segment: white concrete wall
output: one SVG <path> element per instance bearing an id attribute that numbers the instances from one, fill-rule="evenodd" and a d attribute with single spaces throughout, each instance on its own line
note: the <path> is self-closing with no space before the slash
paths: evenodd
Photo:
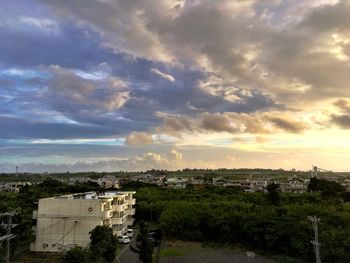
<path id="1" fill-rule="evenodd" d="M 126 227 L 132 222 L 126 222 L 126 218 L 124 215 L 123 220 L 110 220 L 113 218 L 118 218 L 126 213 L 125 209 L 131 206 L 126 204 L 120 213 L 115 213 L 116 209 L 112 209 L 112 200 L 122 202 L 128 203 L 127 199 L 131 200 L 130 202 L 135 203 L 132 199 L 133 192 L 128 192 L 124 195 L 119 194 L 115 196 L 109 195 L 107 199 L 79 199 L 57 198 L 47 198 L 39 200 L 38 211 L 34 213 L 37 219 L 36 234 L 36 240 L 31 246 L 31 251 L 50 252 L 56 252 L 63 251 L 76 245 L 81 246 L 87 246 L 90 242 L 90 237 L 89 232 L 99 225 L 107 224 L 112 227 L 113 222 L 113 230 L 114 234 L 121 235 L 126 231 Z M 107 207 L 112 210 L 104 210 L 104 207 Z"/>

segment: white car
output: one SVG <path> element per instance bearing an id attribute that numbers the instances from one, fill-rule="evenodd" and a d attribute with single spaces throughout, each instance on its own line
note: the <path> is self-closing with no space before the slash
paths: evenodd
<path id="1" fill-rule="evenodd" d="M 128 229 L 126 233 L 126 235 L 130 238 L 132 238 L 134 235 L 134 230 L 132 229 Z"/>
<path id="2" fill-rule="evenodd" d="M 124 236 L 118 236 L 117 239 L 118 242 L 123 244 L 127 244 L 130 243 L 130 240 L 128 236 L 126 235 L 122 235 Z"/>

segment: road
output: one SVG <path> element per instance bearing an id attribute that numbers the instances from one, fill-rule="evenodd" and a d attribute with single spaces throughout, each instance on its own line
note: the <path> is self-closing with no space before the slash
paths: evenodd
<path id="1" fill-rule="evenodd" d="M 116 262 L 125 263 L 139 263 L 139 255 L 136 253 L 132 252 L 130 248 L 130 244 L 132 244 L 133 247 L 135 247 L 136 241 L 137 232 L 135 232 L 135 234 L 131 241 L 128 245 L 124 247 L 118 256 L 119 260 L 119 261 Z"/>

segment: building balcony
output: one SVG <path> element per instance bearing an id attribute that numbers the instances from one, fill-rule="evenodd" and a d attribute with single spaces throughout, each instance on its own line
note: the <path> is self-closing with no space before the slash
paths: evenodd
<path id="1" fill-rule="evenodd" d="M 111 219 L 105 219 L 107 220 L 103 220 L 103 225 L 107 226 L 111 226 L 113 224 Z"/>
<path id="2" fill-rule="evenodd" d="M 38 210 L 34 210 L 32 215 L 32 219 L 34 219 L 34 220 L 38 218 Z"/>
<path id="3" fill-rule="evenodd" d="M 107 219 L 112 217 L 113 215 L 113 210 L 111 209 L 107 210 L 101 212 L 102 217 Z"/>
<path id="4" fill-rule="evenodd" d="M 127 230 L 127 227 L 125 226 L 120 227 L 122 226 L 120 226 L 115 227 L 111 228 L 113 229 L 113 234 L 119 236 L 121 236 L 125 234 Z"/>
<path id="5" fill-rule="evenodd" d="M 126 200 L 122 199 L 119 199 L 115 198 L 112 202 L 111 204 L 114 205 L 122 205 L 126 203 Z"/>
<path id="6" fill-rule="evenodd" d="M 113 210 L 117 212 L 120 212 L 125 210 L 127 206 L 124 204 L 120 205 L 112 205 Z"/>
<path id="7" fill-rule="evenodd" d="M 135 205 L 136 203 L 136 199 L 129 199 L 128 202 L 129 205 Z"/>
<path id="8" fill-rule="evenodd" d="M 126 214 L 131 216 L 135 214 L 135 209 L 130 209 L 130 208 L 126 210 L 125 209 Z"/>
<path id="9" fill-rule="evenodd" d="M 132 226 L 134 223 L 134 219 L 132 218 L 128 218 L 126 221 L 126 225 L 128 226 Z"/>
<path id="10" fill-rule="evenodd" d="M 123 224 L 123 219 L 121 218 L 112 218 L 111 220 L 113 225 L 118 225 Z"/>
<path id="11" fill-rule="evenodd" d="M 127 221 L 128 215 L 126 214 L 120 217 L 115 217 L 115 215 L 112 219 L 111 217 L 112 223 L 113 224 L 122 224 Z"/>

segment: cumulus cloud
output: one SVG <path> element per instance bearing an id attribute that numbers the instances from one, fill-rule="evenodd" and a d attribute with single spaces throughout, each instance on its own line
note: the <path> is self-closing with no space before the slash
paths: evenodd
<path id="1" fill-rule="evenodd" d="M 232 133 L 237 131 L 232 125 L 229 118 L 227 118 L 227 116 L 220 114 L 207 114 L 207 113 L 203 115 L 201 120 L 200 127 L 205 130 L 213 131 L 218 132 L 228 132 Z"/>
<path id="2" fill-rule="evenodd" d="M 131 132 L 126 138 L 126 139 L 125 143 L 129 145 L 139 145 L 150 144 L 154 143 L 154 141 L 151 135 L 151 134 L 144 132 Z"/>
<path id="3" fill-rule="evenodd" d="M 68 17 L 100 33 L 104 41 L 104 46 L 111 48 L 117 52 L 126 52 L 133 56 L 156 60 L 172 65 L 177 64 L 190 65 L 210 73 L 214 73 L 220 78 L 233 79 L 220 86 L 204 84 L 200 86 L 205 92 L 233 101 L 239 100 L 242 91 L 246 97 L 253 90 L 262 90 L 285 102 L 296 98 L 300 101 L 309 98 L 325 98 L 331 96 L 345 96 L 350 95 L 346 87 L 349 79 L 347 72 L 347 50 L 349 50 L 349 36 L 347 32 L 348 20 L 344 18 L 350 9 L 349 1 L 287 1 L 283 2 L 275 1 L 264 2 L 258 1 L 235 1 L 223 0 L 218 4 L 207 0 L 186 2 L 160 1 L 133 1 L 108 2 L 62 1 L 57 2 L 45 1 L 59 17 Z M 173 82 L 172 75 L 152 68 L 152 72 Z M 334 93 L 332 87 L 338 87 Z M 87 8 L 81 8 L 82 4 Z"/>
<path id="4" fill-rule="evenodd" d="M 72 105 L 85 107 L 92 106 L 98 108 L 103 108 L 108 111 L 113 111 L 123 106 L 129 98 L 129 91 L 126 83 L 116 77 L 110 77 L 105 80 L 100 81 L 85 79 L 79 76 L 70 70 L 56 66 L 52 66 L 49 71 L 54 74 L 48 85 L 49 92 L 51 93 L 47 95 L 53 97 L 53 101 L 57 104 L 71 102 Z"/>
<path id="5" fill-rule="evenodd" d="M 350 114 L 350 100 L 348 99 L 341 99 L 337 100 L 334 104 L 335 106 L 339 108 L 341 112 Z"/>
<path id="6" fill-rule="evenodd" d="M 272 123 L 279 129 L 286 131 L 290 133 L 300 133 L 304 131 L 307 127 L 307 126 L 304 122 L 300 121 L 297 121 L 290 119 L 280 117 L 272 116 L 267 119 Z"/>
<path id="7" fill-rule="evenodd" d="M 153 134 L 170 135 L 178 138 L 186 134 L 192 135 L 217 133 L 252 134 L 257 138 L 267 134 L 300 133 L 314 129 L 326 130 L 333 124 L 345 129 L 349 128 L 349 75 L 350 47 L 349 20 L 350 4 L 348 0 L 272 1 L 258 1 L 204 0 L 192 1 L 154 0 L 136 1 L 125 0 L 115 1 L 52 1 L 42 0 L 27 4 L 15 5 L 7 4 L 0 11 L 0 33 L 6 41 L 0 41 L 2 60 L 0 71 L 0 130 L 1 138 L 109 138 L 118 136 L 127 138 L 126 144 L 135 145 L 150 144 L 139 148 L 152 147 L 151 138 L 148 132 L 131 132 L 136 131 L 148 131 Z M 150 162 L 169 158 L 150 150 L 150 156 L 139 154 L 138 158 L 149 158 Z M 334 106 L 328 104 L 336 99 Z"/>
<path id="8" fill-rule="evenodd" d="M 207 93 L 213 96 L 216 96 L 224 98 L 226 100 L 233 102 L 242 101 L 243 98 L 252 97 L 253 95 L 250 90 L 240 88 L 233 82 L 229 82 L 224 80 L 224 79 L 214 75 L 210 75 L 205 79 L 199 81 L 198 84 L 199 89 L 206 93 Z"/>
<path id="9" fill-rule="evenodd" d="M 309 127 L 304 121 L 296 119 L 288 115 L 281 116 L 281 114 L 273 113 L 259 113 L 255 114 L 235 113 L 218 113 L 212 114 L 208 113 L 204 113 L 192 118 L 185 117 L 185 116 L 161 113 L 158 113 L 158 117 L 162 119 L 163 124 L 155 129 L 160 133 L 164 133 L 172 135 L 179 136 L 183 133 L 188 133 L 186 134 L 205 132 L 203 133 L 224 132 L 235 134 L 241 133 L 260 134 L 271 134 L 283 131 L 289 133 L 301 133 Z"/>
<path id="10" fill-rule="evenodd" d="M 151 68 L 151 72 L 169 81 L 174 82 L 176 80 L 172 75 L 168 74 L 165 73 L 160 71 L 160 70 L 153 68 Z"/>
<path id="11" fill-rule="evenodd" d="M 350 115 L 338 115 L 334 114 L 332 115 L 331 116 L 331 122 L 334 123 L 342 128 L 346 129 L 350 129 Z"/>
<path id="12" fill-rule="evenodd" d="M 337 114 L 330 114 L 330 122 L 335 124 L 340 127 L 344 129 L 350 129 L 350 100 L 348 99 L 340 99 L 335 102 L 334 103 L 334 104 L 338 109 L 341 112 Z"/>
<path id="13" fill-rule="evenodd" d="M 161 133 L 166 133 L 172 135 L 177 135 L 182 131 L 194 131 L 194 121 L 189 118 L 185 116 L 184 116 L 169 114 L 159 112 L 155 114 L 163 121 L 163 125 L 159 127 L 156 128 L 157 131 Z"/>
<path id="14" fill-rule="evenodd" d="M 182 158 L 182 154 L 175 149 L 171 149 L 170 152 L 161 154 L 154 152 L 148 152 L 143 154 L 130 157 L 125 159 L 100 161 L 94 162 L 81 162 L 81 161 L 71 164 L 54 164 L 32 163 L 25 163 L 20 165 L 21 171 L 37 173 L 41 173 L 49 171 L 52 172 L 87 172 L 91 171 L 104 172 L 127 171 L 144 171 L 154 169 L 162 169 L 175 170 L 185 168 Z M 0 165 L 0 171 L 5 172 L 14 172 L 16 164 L 4 163 Z"/>
<path id="15" fill-rule="evenodd" d="M 171 62 L 172 58 L 165 47 L 161 42 L 158 35 L 147 29 L 147 24 L 152 17 L 156 20 L 165 15 L 170 15 L 176 11 L 173 8 L 177 5 L 170 1 L 162 1 L 156 2 L 147 0 L 142 2 L 136 1 L 131 2 L 126 0 L 116 2 L 110 1 L 88 2 L 81 0 L 72 2 L 68 1 L 54 2 L 44 0 L 53 11 L 64 18 L 68 18 L 78 20 L 80 24 L 88 26 L 99 32 L 103 37 L 103 46 L 116 52 L 126 52 L 134 56 Z M 85 5 L 85 9 L 80 7 Z"/>

